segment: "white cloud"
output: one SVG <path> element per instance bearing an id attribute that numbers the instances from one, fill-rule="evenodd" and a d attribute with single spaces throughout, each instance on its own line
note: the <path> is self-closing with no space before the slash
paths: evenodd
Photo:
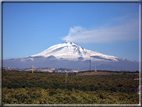
<path id="1" fill-rule="evenodd" d="M 76 26 L 72 28 L 71 27 L 67 36 L 62 38 L 62 40 L 67 41 L 78 42 L 85 43 L 94 42 L 92 43 L 101 42 L 108 42 L 123 41 L 139 39 L 139 25 L 138 20 L 133 20 L 133 21 L 123 24 L 111 27 L 100 27 L 97 29 L 88 30 L 80 26 Z"/>

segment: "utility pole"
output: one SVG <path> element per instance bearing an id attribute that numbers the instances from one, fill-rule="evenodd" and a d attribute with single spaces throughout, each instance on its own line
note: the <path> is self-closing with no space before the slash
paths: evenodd
<path id="1" fill-rule="evenodd" d="M 91 58 L 90 60 L 90 71 L 91 69 Z"/>
<path id="2" fill-rule="evenodd" d="M 95 67 L 95 72 L 97 72 L 96 68 L 96 64 Z"/>
<path id="3" fill-rule="evenodd" d="M 67 83 L 68 72 L 66 72 L 65 79 L 65 83 Z"/>
<path id="4" fill-rule="evenodd" d="M 32 65 L 32 72 L 33 74 L 34 66 L 34 65 Z"/>

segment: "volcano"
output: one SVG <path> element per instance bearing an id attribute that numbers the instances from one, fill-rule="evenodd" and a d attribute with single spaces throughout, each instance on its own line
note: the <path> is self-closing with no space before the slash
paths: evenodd
<path id="1" fill-rule="evenodd" d="M 127 70 L 134 71 L 139 69 L 139 63 L 135 61 L 130 61 L 124 58 L 120 58 L 113 56 L 107 55 L 94 51 L 89 50 L 82 47 L 72 42 L 64 42 L 56 45 L 54 45 L 43 51 L 37 54 L 32 55 L 27 57 L 22 58 L 12 59 L 3 60 L 3 67 L 11 67 L 22 68 L 31 67 L 31 65 L 33 65 L 37 67 L 47 67 L 58 68 L 62 68 L 60 67 L 66 68 L 78 70 L 86 70 L 90 69 L 90 64 L 92 65 L 91 69 L 95 69 L 95 67 L 96 65 L 97 69 L 104 70 Z"/>
<path id="2" fill-rule="evenodd" d="M 105 55 L 94 51 L 88 50 L 72 42 L 63 42 L 65 43 L 58 44 L 51 47 L 47 49 L 40 53 L 30 56 L 31 57 L 48 57 L 52 56 L 58 59 L 63 59 L 77 61 L 81 59 L 84 60 L 100 61 L 118 61 L 117 58 L 117 57 Z"/>

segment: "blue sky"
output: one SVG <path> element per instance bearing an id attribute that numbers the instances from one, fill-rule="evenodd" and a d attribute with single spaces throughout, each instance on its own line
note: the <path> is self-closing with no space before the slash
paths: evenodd
<path id="1" fill-rule="evenodd" d="M 131 60 L 139 61 L 139 3 L 3 3 L 3 59 L 18 58 L 24 57 L 39 53 L 43 51 L 53 45 L 61 43 L 65 41 L 71 41 L 87 49 L 99 52 L 107 55 L 111 55 L 126 59 Z"/>

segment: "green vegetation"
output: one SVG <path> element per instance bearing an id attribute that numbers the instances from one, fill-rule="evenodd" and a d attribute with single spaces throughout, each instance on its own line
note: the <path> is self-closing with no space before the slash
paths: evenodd
<path id="1" fill-rule="evenodd" d="M 13 71 L 4 71 L 2 72 L 3 78 L 2 84 L 3 92 L 3 96 L 2 103 L 5 104 L 15 104 L 13 103 L 20 104 L 72 104 L 138 104 L 139 102 L 139 96 L 135 91 L 139 84 L 138 81 L 135 81 L 134 78 L 138 78 L 138 73 L 133 73 L 111 72 L 115 75 L 95 75 L 87 76 L 69 75 L 67 79 L 67 83 L 65 83 L 65 74 L 51 74 L 46 72 L 40 73 L 42 72 L 37 72 L 32 74 L 31 72 Z"/>

